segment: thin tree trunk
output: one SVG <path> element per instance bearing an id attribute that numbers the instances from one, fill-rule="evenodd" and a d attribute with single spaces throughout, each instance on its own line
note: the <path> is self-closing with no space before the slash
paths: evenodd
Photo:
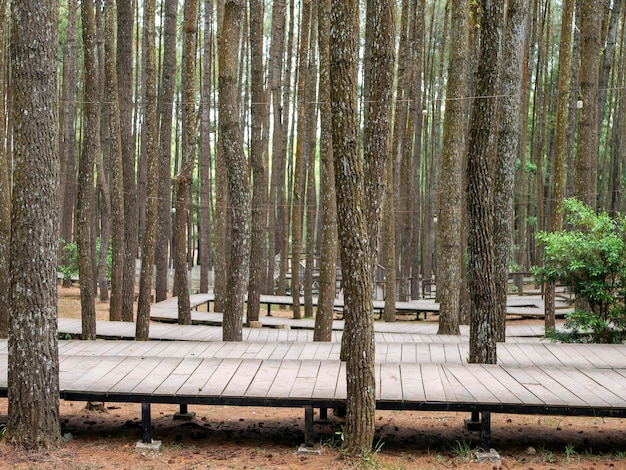
<path id="1" fill-rule="evenodd" d="M 84 100 L 84 127 L 83 146 L 79 166 L 78 189 L 76 215 L 76 230 L 81 298 L 82 339 L 91 340 L 96 338 L 96 326 L 94 264 L 92 241 L 92 215 L 94 200 L 94 163 L 100 151 L 100 85 L 98 79 L 100 72 L 97 61 L 97 42 L 94 10 L 92 1 L 83 2 L 81 6 L 84 50 L 85 87 Z"/>
<path id="2" fill-rule="evenodd" d="M 577 198 L 587 205 L 594 208 L 597 206 L 597 188 L 598 156 L 599 149 L 597 128 L 598 124 L 598 89 L 600 58 L 601 49 L 599 37 L 601 10 L 595 2 L 585 0 L 582 4 L 581 19 L 581 65 L 580 92 L 583 104 L 580 114 L 578 129 L 579 134 L 576 163 L 576 177 L 575 190 Z"/>
<path id="3" fill-rule="evenodd" d="M 60 187 L 60 225 L 59 258 L 62 263 L 69 266 L 69 260 L 63 262 L 63 248 L 67 243 L 71 243 L 73 239 L 74 217 L 74 207 L 76 188 L 75 146 L 75 97 L 77 85 L 76 74 L 77 50 L 76 43 L 77 13 L 78 9 L 77 0 L 69 0 L 67 6 L 66 46 L 63 55 L 63 79 L 61 92 L 59 122 Z M 71 281 L 64 279 L 64 286 Z"/>
<path id="4" fill-rule="evenodd" d="M 477 79 L 477 95 L 482 98 L 474 102 L 469 146 L 468 177 L 468 280 L 471 305 L 470 346 L 470 363 L 496 363 L 497 359 L 495 326 L 496 304 L 496 291 L 495 287 L 493 223 L 494 217 L 493 170 L 495 162 L 495 152 L 493 135 L 499 85 L 500 46 L 502 35 L 501 23 L 504 16 L 503 1 L 481 2 L 483 16 L 481 20 L 480 58 Z"/>
<path id="5" fill-rule="evenodd" d="M 195 101 L 196 89 L 195 85 L 196 77 L 196 52 L 198 21 L 198 0 L 186 0 L 184 7 L 184 26 L 183 49 L 184 56 L 183 93 L 183 131 L 184 135 L 182 153 L 182 167 L 177 179 L 177 191 L 175 228 L 174 235 L 175 271 L 177 290 L 175 294 L 178 299 L 178 324 L 191 324 L 191 314 L 188 281 L 187 248 L 188 213 L 190 209 L 190 197 L 193 184 L 193 171 L 195 164 L 196 134 Z"/>
<path id="6" fill-rule="evenodd" d="M 123 285 L 122 294 L 122 321 L 133 321 L 134 311 L 135 276 L 138 241 L 137 197 L 135 177 L 135 145 L 133 131 L 133 82 L 132 78 L 133 64 L 133 38 L 134 12 L 132 0 L 117 0 L 117 68 L 119 92 L 121 139 L 123 162 L 125 239 Z"/>
<path id="7" fill-rule="evenodd" d="M 439 187 L 439 207 L 437 229 L 438 286 L 440 302 L 440 313 L 438 334 L 450 334 L 459 335 L 460 298 L 462 278 L 461 274 L 462 258 L 462 236 L 463 206 L 462 202 L 463 192 L 463 172 L 465 157 L 466 102 L 465 97 L 468 68 L 469 38 L 469 5 L 463 0 L 453 0 L 451 4 L 451 35 L 450 42 L 455 46 L 451 49 L 448 67 L 448 79 L 446 96 L 441 164 L 441 177 Z"/>
<path id="8" fill-rule="evenodd" d="M 176 55 L 178 2 L 165 2 L 163 14 L 164 18 L 163 37 L 163 62 L 159 86 L 158 109 L 160 126 L 159 133 L 159 175 L 158 230 L 155 256 L 156 266 L 155 291 L 155 300 L 158 302 L 167 299 L 168 283 L 168 273 L 170 252 L 169 248 L 171 239 L 171 213 L 172 207 L 171 196 L 172 192 L 171 181 L 171 162 L 173 105 L 176 79 L 177 65 Z"/>
<path id="9" fill-rule="evenodd" d="M 143 28 L 145 39 L 144 57 L 145 61 L 145 105 L 147 173 L 146 224 L 142 240 L 142 257 L 136 327 L 136 340 L 145 341 L 149 339 L 150 308 L 152 288 L 152 279 L 156 240 L 158 197 L 158 125 L 156 75 L 156 41 L 155 20 L 156 0 L 144 0 L 144 17 Z"/>
<path id="10" fill-rule="evenodd" d="M 230 256 L 227 283 L 227 295 L 224 306 L 223 341 L 242 341 L 243 312 L 246 286 L 249 272 L 250 240 L 250 200 L 247 162 L 243 150 L 243 141 L 239 124 L 237 80 L 237 59 L 239 51 L 239 41 L 243 28 L 243 15 L 246 3 L 242 0 L 227 0 L 225 5 L 223 27 L 221 32 L 218 58 L 219 64 L 219 119 L 221 131 L 224 162 L 227 168 L 228 185 L 231 204 L 232 226 L 230 240 Z"/>
<path id="11" fill-rule="evenodd" d="M 514 229 L 514 205 L 515 167 L 517 158 L 520 127 L 521 92 L 523 59 L 527 20 L 528 6 L 526 0 L 509 0 L 502 58 L 502 98 L 500 106 L 500 128 L 498 138 L 498 143 L 495 185 L 496 192 L 499 196 L 495 198 L 494 221 L 494 243 L 496 290 L 496 334 L 499 342 L 505 340 L 507 288 L 509 261 L 511 257 L 512 236 Z"/>
<path id="12" fill-rule="evenodd" d="M 320 221 L 322 226 L 320 258 L 320 274 L 318 307 L 315 319 L 314 341 L 330 341 L 332 337 L 332 325 L 334 313 L 334 303 L 336 288 L 337 240 L 337 216 L 332 145 L 332 121 L 330 101 L 330 22 L 331 0 L 321 0 L 318 6 L 318 35 L 320 62 L 319 93 L 320 109 L 320 167 L 321 201 Z"/>
<path id="13" fill-rule="evenodd" d="M 291 271 L 291 288 L 293 317 L 297 319 L 302 317 L 300 305 L 300 258 L 302 246 L 302 214 L 304 199 L 304 163 L 307 157 L 306 139 L 307 131 L 307 105 L 306 101 L 307 93 L 307 62 L 308 58 L 311 10 L 311 0 L 303 0 L 302 5 L 300 28 L 300 38 L 297 92 L 297 134 L 293 183 L 293 197 L 291 223 L 292 230 Z"/>
<path id="14" fill-rule="evenodd" d="M 318 73 L 316 61 L 317 51 L 317 2 L 312 2 L 311 9 L 311 18 L 309 56 L 307 71 L 307 116 L 306 121 L 307 127 L 306 136 L 307 140 L 306 181 L 306 189 L 305 193 L 306 201 L 306 219 L 305 260 L 304 287 L 305 317 L 313 318 L 313 274 L 315 267 L 315 237 L 317 232 L 316 227 L 318 218 L 317 197 L 317 189 L 315 169 L 316 164 L 317 128 L 317 81 Z"/>
<path id="15" fill-rule="evenodd" d="M 9 177 L 9 158 L 5 144 L 6 140 L 6 121 L 4 117 L 7 113 L 7 107 L 4 99 L 0 99 L 0 208 L 0 270 L 6 273 L 10 272 L 9 258 L 10 254 L 11 226 L 11 189 Z M 4 98 L 6 91 L 6 83 L 4 71 L 6 67 L 6 34 L 7 4 L 6 0 L 0 0 L 0 72 L 0 96 Z M 7 338 L 8 332 L 10 297 L 10 276 L 4 276 L 0 281 L 0 338 Z M 59 129 L 62 133 L 63 127 L 59 125 Z"/>
<path id="16" fill-rule="evenodd" d="M 258 321 L 260 306 L 260 297 L 265 287 L 267 234 L 267 221 L 268 213 L 267 209 L 268 189 L 267 157 L 264 151 L 263 133 L 268 109 L 267 96 L 264 85 L 263 48 L 263 2 L 259 0 L 250 0 L 250 40 L 251 62 L 251 134 L 250 159 L 253 181 L 251 244 L 250 269 L 247 309 L 247 322 Z"/>

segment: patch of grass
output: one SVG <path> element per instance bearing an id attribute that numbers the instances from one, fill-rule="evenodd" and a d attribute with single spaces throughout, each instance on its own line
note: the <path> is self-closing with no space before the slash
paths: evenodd
<path id="1" fill-rule="evenodd" d="M 554 453 L 550 450 L 544 447 L 545 446 L 540 446 L 539 448 L 539 452 L 542 456 L 544 462 L 549 463 L 553 463 L 554 459 Z"/>
<path id="2" fill-rule="evenodd" d="M 567 443 L 565 447 L 565 454 L 568 461 L 571 460 L 574 455 L 577 455 L 577 453 L 574 449 L 574 444 L 570 443 Z"/>
<path id="3" fill-rule="evenodd" d="M 450 450 L 454 457 L 458 458 L 462 461 L 465 462 L 469 461 L 471 454 L 472 449 L 471 448 L 471 443 L 464 439 L 461 441 L 456 440 L 456 444 L 451 445 Z"/>

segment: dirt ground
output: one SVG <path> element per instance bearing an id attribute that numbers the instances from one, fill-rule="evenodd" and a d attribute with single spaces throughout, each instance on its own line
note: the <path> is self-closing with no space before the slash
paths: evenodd
<path id="1" fill-rule="evenodd" d="M 152 405 L 153 437 L 163 442 L 159 452 L 136 450 L 135 444 L 141 439 L 139 404 L 105 403 L 103 411 L 85 410 L 85 402 L 61 402 L 62 431 L 67 440 L 60 449 L 36 453 L 17 450 L 0 440 L 0 468 L 29 469 L 309 469 L 379 468 L 390 469 L 502 468 L 507 469 L 626 469 L 626 420 L 615 418 L 585 418 L 550 416 L 492 415 L 492 446 L 501 455 L 500 463 L 476 463 L 472 453 L 480 444 L 480 433 L 465 430 L 463 424 L 466 414 L 429 412 L 376 412 L 376 446 L 369 458 L 354 462 L 338 459 L 343 421 L 332 416 L 323 423 L 316 418 L 315 429 L 318 455 L 302 454 L 297 451 L 303 440 L 304 412 L 300 409 L 282 409 L 218 406 L 190 406 L 188 410 L 196 415 L 191 421 L 173 420 L 178 408 L 172 405 Z M 59 288 L 59 312 L 61 316 L 79 316 L 79 290 Z M 6 422 L 7 399 L 0 399 L 0 424 Z M 99 319 L 106 319 L 108 305 L 102 301 L 97 307 Z"/>

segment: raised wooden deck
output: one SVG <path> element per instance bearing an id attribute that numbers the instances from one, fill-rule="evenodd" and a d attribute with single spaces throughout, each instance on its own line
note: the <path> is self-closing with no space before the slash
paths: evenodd
<path id="1" fill-rule="evenodd" d="M 543 318 L 545 313 L 545 305 L 543 299 L 538 295 L 532 296 L 510 296 L 507 300 L 507 314 L 513 316 L 519 316 L 527 318 Z M 439 304 L 433 299 L 420 299 L 403 302 L 396 302 L 396 310 L 398 314 L 416 314 L 417 318 L 423 313 L 426 320 L 428 313 L 439 313 Z M 151 319 L 159 321 L 177 321 L 178 313 L 176 296 L 151 305 Z M 272 321 L 271 311 L 273 305 L 292 308 L 293 298 L 289 296 L 260 295 L 260 303 L 267 305 L 267 316 L 260 319 L 265 325 L 272 326 L 280 323 L 283 319 Z M 203 305 L 207 304 L 207 311 L 210 310 L 210 304 L 215 301 L 213 293 L 195 294 L 190 295 L 191 308 L 196 310 Z M 216 324 L 218 317 L 194 315 L 193 321 L 197 323 Z M 563 301 L 558 303 L 556 313 L 557 317 L 562 317 L 573 310 Z M 384 308 L 384 301 L 374 299 L 373 304 L 374 311 L 382 315 Z M 342 310 L 344 306 L 343 299 L 335 299 L 334 303 L 335 309 Z M 318 298 L 313 296 L 313 306 L 317 306 Z M 300 298 L 301 304 L 304 305 L 304 299 Z"/>
<path id="2" fill-rule="evenodd" d="M 185 342 L 83 341 L 72 340 L 59 342 L 61 398 L 71 400 L 141 402 L 145 442 L 151 440 L 149 407 L 151 403 L 301 407 L 305 408 L 307 442 L 312 443 L 313 408 L 334 408 L 346 406 L 345 365 L 338 360 L 340 343 L 257 342 L 226 343 L 222 342 Z M 463 343 L 390 343 L 377 344 L 376 389 L 377 407 L 381 409 L 480 412 L 487 418 L 491 412 L 521 414 L 551 414 L 626 417 L 626 345 L 564 345 L 544 343 L 498 344 L 499 365 L 466 364 L 467 345 Z M 0 341 L 0 395 L 7 396 L 7 340 Z M 489 445 L 489 419 L 483 420 L 483 445 Z"/>
<path id="3" fill-rule="evenodd" d="M 430 322 L 396 322 L 392 323 L 376 322 L 374 326 L 375 330 L 375 338 L 377 342 L 431 343 L 458 342 L 468 342 L 469 327 L 461 327 L 461 336 L 437 335 L 438 324 Z M 183 325 L 154 322 L 150 324 L 149 336 L 150 340 L 187 341 L 222 341 L 222 328 L 218 326 L 196 325 Z M 290 326 L 289 329 L 268 328 L 243 328 L 242 335 L 244 341 L 294 341 L 313 342 L 313 320 L 279 319 Z M 135 323 L 125 322 L 98 321 L 96 327 L 97 337 L 109 339 L 135 339 Z M 507 342 L 535 342 L 544 335 L 543 325 L 519 325 L 511 324 L 507 326 Z M 58 325 L 59 334 L 63 337 L 67 335 L 80 336 L 82 329 L 81 320 L 60 318 Z M 217 324 L 221 325 L 221 314 L 202 312 L 193 312 L 192 315 L 211 316 L 216 318 Z M 332 341 L 340 341 L 342 330 L 338 328 L 332 332 Z M 343 321 L 335 321 L 335 327 L 343 326 Z M 300 326 L 290 327 L 295 322 Z"/>
<path id="4" fill-rule="evenodd" d="M 60 380 L 61 398 L 71 400 L 136 402 L 142 404 L 144 440 L 150 441 L 150 403 L 300 407 L 306 408 L 307 443 L 312 443 L 312 408 L 336 408 L 346 406 L 345 364 L 334 358 L 340 345 L 331 343 L 309 344 L 291 343 L 220 343 L 95 341 L 91 342 L 60 341 Z M 626 417 L 626 346 L 529 344 L 523 345 L 499 345 L 500 365 L 465 364 L 463 347 L 459 345 L 408 346 L 392 344 L 378 352 L 376 370 L 376 401 L 378 409 L 481 412 L 485 418 L 491 413 L 584 415 L 614 417 Z M 0 396 L 7 393 L 7 351 L 5 341 L 0 343 Z M 489 445 L 489 419 L 483 421 L 483 445 Z"/>

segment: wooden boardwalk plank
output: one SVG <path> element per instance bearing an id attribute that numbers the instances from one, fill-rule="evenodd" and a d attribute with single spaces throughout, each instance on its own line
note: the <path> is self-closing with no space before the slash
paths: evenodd
<path id="1" fill-rule="evenodd" d="M 126 394 L 130 394 L 144 379 L 152 374 L 158 367 L 163 360 L 160 358 L 131 358 L 135 360 L 129 362 L 135 366 L 125 377 L 107 390 L 109 393 Z"/>
<path id="2" fill-rule="evenodd" d="M 184 358 L 179 363 L 165 379 L 156 388 L 153 393 L 156 395 L 176 395 L 189 376 L 193 375 L 200 364 L 202 360 L 195 358 Z"/>
<path id="3" fill-rule="evenodd" d="M 402 364 L 401 375 L 401 382 L 403 401 L 422 402 L 426 401 L 426 398 L 420 365 L 416 364 L 408 364 Z"/>
<path id="4" fill-rule="evenodd" d="M 341 362 L 337 360 L 327 361 L 321 362 L 315 385 L 313 390 L 312 397 L 321 399 L 329 397 L 335 397 L 336 395 L 337 387 L 340 375 Z"/>
<path id="5" fill-rule="evenodd" d="M 587 376 L 578 372 L 574 375 L 571 370 L 567 370 L 555 367 L 544 370 L 544 372 L 566 389 L 575 395 L 588 406 L 592 407 L 597 406 L 603 407 L 610 406 L 610 401 L 598 393 L 599 389 L 598 384 Z"/>
<path id="6" fill-rule="evenodd" d="M 448 369 L 447 364 L 440 364 L 439 368 L 441 376 L 441 380 L 444 385 L 445 399 L 448 402 L 454 403 L 473 402 L 474 398 L 472 394 L 465 383 L 462 382 Z"/>
<path id="7" fill-rule="evenodd" d="M 202 390 L 202 395 L 206 395 L 221 396 L 224 390 L 228 385 L 237 371 L 242 361 L 241 359 L 227 359 L 229 358 L 220 360 L 219 364 L 212 376 L 210 380 L 207 381 Z"/>
<path id="8" fill-rule="evenodd" d="M 289 398 L 311 398 L 315 385 L 319 371 L 320 365 L 320 361 L 310 360 L 302 360 L 300 365 L 295 382 L 289 394 Z"/>
<path id="9" fill-rule="evenodd" d="M 523 403 L 528 405 L 539 406 L 543 405 L 546 403 L 536 395 L 528 387 L 516 380 L 511 373 L 511 369 L 516 370 L 518 366 L 507 367 L 505 373 L 501 373 L 499 369 L 491 367 L 483 366 L 484 371 L 490 375 L 493 379 L 492 383 L 497 382 L 499 386 L 493 385 L 498 390 L 504 390 L 509 392 L 512 396 L 511 400 L 515 403 Z"/>
<path id="10" fill-rule="evenodd" d="M 259 371 L 262 361 L 257 359 L 248 359 L 241 362 L 222 393 L 223 396 L 234 397 L 244 397 L 250 384 Z"/>
<path id="11" fill-rule="evenodd" d="M 182 358 L 163 358 L 163 359 L 154 370 L 139 383 L 136 386 L 132 391 L 133 394 L 153 394 L 156 389 L 167 379 L 183 360 Z"/>
<path id="12" fill-rule="evenodd" d="M 620 371 L 608 369 L 592 369 L 586 368 L 579 370 L 596 383 L 598 387 L 604 389 L 608 395 L 606 399 L 612 403 L 622 406 L 626 406 L 626 375 Z"/>
<path id="13" fill-rule="evenodd" d="M 445 370 L 454 376 L 458 383 L 463 385 L 477 403 L 501 403 L 501 397 L 497 396 L 491 389 L 492 381 L 489 380 L 489 376 L 483 373 L 483 369 L 474 363 L 468 366 L 459 364 L 447 363 L 445 366 Z"/>
<path id="14" fill-rule="evenodd" d="M 444 384 L 441 377 L 441 366 L 436 364 L 422 364 L 421 366 L 422 380 L 426 401 L 433 402 L 440 402 L 445 401 L 446 397 L 444 389 Z"/>
<path id="15" fill-rule="evenodd" d="M 294 360 L 284 359 L 281 364 L 281 367 L 275 378 L 274 382 L 270 388 L 269 395 L 274 396 L 281 396 L 288 397 L 297 377 L 298 370 L 300 367 L 300 361 Z"/>
<path id="16" fill-rule="evenodd" d="M 280 361 L 263 361 L 259 367 L 257 373 L 252 380 L 246 392 L 246 396 L 255 397 L 267 397 L 281 365 Z"/>
<path id="17" fill-rule="evenodd" d="M 525 368 L 519 367 L 506 367 L 509 374 L 528 390 L 532 392 L 535 396 L 541 400 L 543 404 L 548 403 L 558 404 L 560 406 L 564 406 L 567 404 L 561 395 L 561 391 L 546 385 L 546 383 L 551 382 L 555 385 L 554 382 L 541 371 L 533 373 L 532 367 Z"/>
<path id="18" fill-rule="evenodd" d="M 401 374 L 399 363 L 383 363 L 378 365 L 376 377 L 377 387 L 377 396 L 379 400 L 388 401 L 402 401 L 403 399 Z"/>
<path id="19" fill-rule="evenodd" d="M 180 396 L 196 397 L 205 393 L 204 390 L 207 383 L 211 381 L 216 372 L 222 360 L 208 358 L 206 359 L 202 359 L 196 368 L 194 374 L 188 376 L 176 393 Z"/>

